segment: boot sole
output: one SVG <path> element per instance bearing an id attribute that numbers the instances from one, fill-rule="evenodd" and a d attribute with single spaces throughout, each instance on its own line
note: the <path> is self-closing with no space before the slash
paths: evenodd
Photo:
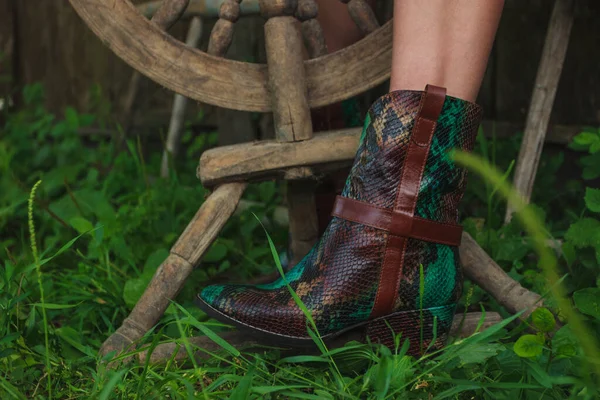
<path id="1" fill-rule="evenodd" d="M 426 351 L 433 351 L 443 348 L 448 338 L 456 306 L 456 304 L 417 310 L 402 311 L 374 319 L 365 321 L 338 331 L 320 336 L 325 344 L 337 346 L 342 345 L 349 341 L 355 340 L 361 342 L 369 340 L 373 343 L 380 343 L 394 351 L 396 344 L 395 337 L 400 336 L 400 346 L 407 338 L 411 343 L 408 354 L 416 356 L 421 355 Z M 317 346 L 311 337 L 304 337 L 290 336 L 271 332 L 245 324 L 217 310 L 197 296 L 196 301 L 197 306 L 212 318 L 231 325 L 237 328 L 259 343 L 289 348 L 313 349 Z"/>

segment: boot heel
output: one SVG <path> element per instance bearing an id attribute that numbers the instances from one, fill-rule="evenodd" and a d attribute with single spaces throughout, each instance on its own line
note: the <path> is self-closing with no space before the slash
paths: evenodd
<path id="1" fill-rule="evenodd" d="M 393 351 L 395 347 L 394 336 L 400 336 L 399 346 L 403 344 L 406 339 L 411 343 L 407 354 L 415 356 L 421 355 L 427 350 L 431 351 L 440 349 L 445 345 L 450 331 L 456 307 L 454 303 L 453 305 L 429 308 L 421 310 L 414 310 L 398 312 L 370 321 L 366 329 L 366 335 L 371 342 L 385 345 Z"/>

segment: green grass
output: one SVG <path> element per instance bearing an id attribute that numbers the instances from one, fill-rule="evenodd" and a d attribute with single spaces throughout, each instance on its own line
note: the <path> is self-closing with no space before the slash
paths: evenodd
<path id="1" fill-rule="evenodd" d="M 315 353 L 290 355 L 280 349 L 266 347 L 255 353 L 233 347 L 218 335 L 227 328 L 209 318 L 192 304 L 195 292 L 209 281 L 228 278 L 245 279 L 282 269 L 278 257 L 286 251 L 287 229 L 273 222 L 274 208 L 282 202 L 282 185 L 273 181 L 250 185 L 244 198 L 264 204 L 233 216 L 157 326 L 138 343 L 151 351 L 161 344 L 172 343 L 180 347 L 186 359 L 154 365 L 147 362 L 117 363 L 111 368 L 97 356 L 99 347 L 128 314 L 170 248 L 208 194 L 194 176 L 198 152 L 215 144 L 216 134 L 185 134 L 184 154 L 169 179 L 158 179 L 161 153 L 137 137 L 121 146 L 118 140 L 81 138 L 76 131 L 82 126 L 108 124 L 95 116 L 69 109 L 59 118 L 44 110 L 42 88 L 35 85 L 24 90 L 25 108 L 4 115 L 0 145 L 0 339 L 0 399 L 75 399 L 395 399 L 534 399 L 596 398 L 598 394 L 598 337 L 600 323 L 598 287 L 600 243 L 597 194 L 584 179 L 559 183 L 566 190 L 556 193 L 556 173 L 561 167 L 562 155 L 543 156 L 534 198 L 535 206 L 529 208 L 525 235 L 518 221 L 502 226 L 509 174 L 497 173 L 480 160 L 463 159 L 473 170 L 463 208 L 469 212 L 464 226 L 501 266 L 524 286 L 544 294 L 558 321 L 541 312 L 526 324 L 509 315 L 479 288 L 468 283 L 459 313 L 482 310 L 499 312 L 508 318 L 500 324 L 463 340 L 453 340 L 446 349 L 416 359 L 406 355 L 407 345 L 399 336 L 395 352 L 378 345 L 354 343 L 333 350 L 321 344 Z M 519 139 L 485 141 L 480 135 L 477 153 L 506 171 L 510 169 Z M 594 177 L 594 139 L 585 134 L 579 149 L 590 153 L 581 157 L 588 177 Z M 562 253 L 557 255 L 540 246 L 549 238 L 560 239 Z M 203 334 L 216 345 L 199 350 L 189 338 Z M 139 355 L 140 349 L 119 357 L 121 361 Z"/>

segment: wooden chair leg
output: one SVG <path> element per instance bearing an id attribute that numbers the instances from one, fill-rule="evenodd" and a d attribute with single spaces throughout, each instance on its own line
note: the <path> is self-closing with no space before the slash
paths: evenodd
<path id="1" fill-rule="evenodd" d="M 492 296 L 499 304 L 512 314 L 525 310 L 520 318 L 525 319 L 537 308 L 543 306 L 543 300 L 540 295 L 525 288 L 518 282 L 509 276 L 477 243 L 468 233 L 464 232 L 462 236 L 462 240 L 459 250 L 464 273 L 467 278 L 479 286 Z"/>
<path id="2" fill-rule="evenodd" d="M 554 102 L 557 88 L 565 58 L 574 17 L 574 0 L 556 0 L 554 5 L 547 32 L 541 59 L 538 70 L 525 126 L 524 136 L 516 166 L 514 178 L 514 185 L 527 201 L 529 202 L 547 130 L 551 112 Z M 505 222 L 509 222 L 515 210 L 509 204 L 505 217 Z"/>
<path id="3" fill-rule="evenodd" d="M 289 211 L 290 253 L 291 253 L 290 266 L 296 265 L 311 249 L 318 239 L 319 234 L 315 200 L 315 196 L 316 180 L 292 180 L 287 182 L 287 196 Z"/>
<path id="4" fill-rule="evenodd" d="M 128 317 L 124 320 L 122 325 L 104 342 L 99 352 L 103 356 L 113 352 L 119 353 L 127 349 L 157 323 L 170 303 L 176 296 L 192 271 L 217 236 L 224 225 L 234 212 L 246 187 L 246 183 L 233 183 L 220 186 L 205 201 L 171 250 L 169 256 L 160 266 L 140 299 Z"/>

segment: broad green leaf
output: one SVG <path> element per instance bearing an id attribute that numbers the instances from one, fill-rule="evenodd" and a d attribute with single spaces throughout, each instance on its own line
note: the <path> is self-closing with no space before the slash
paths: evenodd
<path id="1" fill-rule="evenodd" d="M 579 160 L 584 167 L 582 173 L 582 178 L 586 180 L 594 179 L 600 176 L 600 156 L 596 154 L 583 157 Z"/>
<path id="2" fill-rule="evenodd" d="M 141 277 L 137 278 L 130 279 L 126 281 L 123 290 L 123 298 L 128 307 L 133 308 L 141 296 L 148 285 L 152 277 L 152 273 L 144 273 Z"/>
<path id="3" fill-rule="evenodd" d="M 202 258 L 203 262 L 218 262 L 222 260 L 226 257 L 228 250 L 227 246 L 217 241 L 212 245 Z"/>
<path id="4" fill-rule="evenodd" d="M 85 233 L 90 231 L 94 228 L 92 223 L 86 219 L 82 217 L 74 217 L 69 220 L 70 225 L 80 234 Z"/>
<path id="5" fill-rule="evenodd" d="M 392 375 L 393 365 L 392 358 L 388 356 L 385 356 L 380 359 L 378 363 L 372 367 L 369 371 L 370 380 L 376 393 L 377 399 L 383 399 L 387 394 L 389 390 Z"/>
<path id="6" fill-rule="evenodd" d="M 405 385 L 409 378 L 413 376 L 414 370 L 413 365 L 413 361 L 411 357 L 403 355 L 396 355 L 392 356 L 393 362 L 390 382 L 390 386 L 395 389 L 399 388 Z M 403 342 L 406 344 L 408 350 L 408 341 Z"/>
<path id="7" fill-rule="evenodd" d="M 569 357 L 575 356 L 577 353 L 577 349 L 574 345 L 570 344 L 563 344 L 558 347 L 555 351 L 556 355 L 560 356 Z"/>
<path id="8" fill-rule="evenodd" d="M 21 336 L 20 333 L 16 332 L 14 332 L 7 335 L 2 338 L 0 338 L 0 344 L 1 344 L 5 345 L 10 343 Z"/>
<path id="9" fill-rule="evenodd" d="M 593 246 L 599 241 L 600 221 L 590 218 L 583 218 L 570 226 L 565 235 L 565 238 L 571 242 L 577 248 Z"/>
<path id="10" fill-rule="evenodd" d="M 78 115 L 79 119 L 79 122 L 80 126 L 85 127 L 92 125 L 94 123 L 96 119 L 95 115 L 91 114 L 80 114 Z"/>
<path id="11" fill-rule="evenodd" d="M 477 343 L 471 346 L 467 346 L 464 351 L 459 353 L 459 357 L 460 361 L 464 364 L 482 364 L 489 358 L 497 355 L 497 354 L 505 349 L 504 345 L 497 343 Z"/>
<path id="12" fill-rule="evenodd" d="M 527 334 L 522 336 L 518 339 L 514 345 L 513 349 L 517 355 L 521 357 L 528 358 L 536 357 L 542 354 L 544 344 L 543 339 L 535 335 Z"/>
<path id="13" fill-rule="evenodd" d="M 552 349 L 559 349 L 564 346 L 567 346 L 571 348 L 574 348 L 577 353 L 578 343 L 577 338 L 575 334 L 572 330 L 570 325 L 566 324 L 557 331 L 554 334 L 552 338 Z"/>
<path id="14" fill-rule="evenodd" d="M 530 245 L 521 237 L 517 237 L 515 238 L 508 238 L 503 240 L 498 243 L 497 250 L 494 259 L 502 261 L 513 261 L 520 260 L 526 256 L 531 250 Z"/>
<path id="15" fill-rule="evenodd" d="M 594 212 L 600 212 L 600 189 L 596 189 L 588 187 L 586 189 L 585 198 L 585 202 L 588 209 Z"/>
<path id="16" fill-rule="evenodd" d="M 154 273 L 158 267 L 169 255 L 169 251 L 164 248 L 159 248 L 150 254 L 147 259 L 144 266 L 144 272 L 149 271 Z"/>
<path id="17" fill-rule="evenodd" d="M 595 142 L 600 140 L 600 138 L 596 133 L 590 132 L 583 132 L 573 137 L 573 142 L 578 145 L 583 146 L 590 145 Z"/>
<path id="18" fill-rule="evenodd" d="M 576 291 L 573 295 L 573 299 L 577 308 L 583 313 L 595 317 L 596 319 L 600 319 L 600 288 L 587 288 Z"/>
<path id="19" fill-rule="evenodd" d="M 71 107 L 67 107 L 65 110 L 65 122 L 66 120 L 68 126 L 71 131 L 76 131 L 79 127 L 79 118 L 77 112 Z"/>
<path id="20" fill-rule="evenodd" d="M 544 332 L 551 332 L 555 328 L 556 322 L 553 314 L 546 308 L 541 307 L 537 309 L 532 313 L 532 320 L 533 324 L 539 331 Z"/>
<path id="21" fill-rule="evenodd" d="M 75 192 L 74 195 L 80 207 L 87 213 L 93 213 L 103 225 L 112 228 L 116 219 L 116 213 L 105 193 L 99 191 L 88 189 L 82 189 Z M 108 229 L 107 236 L 112 233 L 112 229 Z"/>

